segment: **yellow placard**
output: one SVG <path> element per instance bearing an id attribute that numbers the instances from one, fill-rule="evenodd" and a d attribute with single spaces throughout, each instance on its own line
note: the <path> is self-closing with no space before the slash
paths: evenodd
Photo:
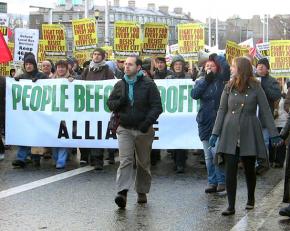
<path id="1" fill-rule="evenodd" d="M 4 76 L 5 77 L 10 75 L 10 66 L 9 62 L 7 63 L 1 63 L 0 66 L 0 76 Z"/>
<path id="2" fill-rule="evenodd" d="M 12 56 L 13 59 L 14 51 L 14 43 L 10 42 L 8 42 L 8 47 Z"/>
<path id="3" fill-rule="evenodd" d="M 123 58 L 132 55 L 137 55 L 139 56 L 141 52 L 141 30 L 140 26 L 137 22 L 121 21 L 117 21 L 119 22 L 115 22 L 114 35 L 114 50 L 115 58 Z"/>
<path id="4" fill-rule="evenodd" d="M 7 26 L 0 26 L 0 32 L 1 32 L 3 36 L 7 36 L 8 32 L 8 30 Z"/>
<path id="5" fill-rule="evenodd" d="M 166 24 L 156 23 L 145 23 L 144 28 L 144 38 L 142 48 L 142 55 L 146 56 L 150 56 L 154 55 L 155 56 L 164 56 L 165 58 L 166 52 L 166 47 L 168 43 L 168 27 Z"/>
<path id="6" fill-rule="evenodd" d="M 98 43 L 97 39 L 96 24 L 96 20 L 92 18 L 85 18 L 83 19 L 74 20 L 72 21 L 72 25 L 74 40 L 74 50 L 77 51 L 85 50 L 89 49 L 93 49 L 97 47 L 97 43 Z"/>
<path id="7" fill-rule="evenodd" d="M 113 60 L 114 59 L 113 48 L 112 46 L 105 46 L 101 47 L 101 48 L 106 51 L 108 55 L 107 59 L 109 60 Z"/>
<path id="8" fill-rule="evenodd" d="M 248 48 L 242 47 L 235 42 L 231 41 L 227 41 L 226 46 L 226 50 L 225 48 L 226 54 L 226 58 L 229 64 L 232 64 L 232 60 L 237 57 L 239 57 L 247 55 L 249 52 Z"/>
<path id="9" fill-rule="evenodd" d="M 74 51 L 73 54 L 74 56 L 78 61 L 81 66 L 85 63 L 84 62 L 91 60 L 91 55 L 93 50 L 91 49 L 92 50 L 78 51 Z"/>
<path id="10" fill-rule="evenodd" d="M 193 60 L 197 59 L 197 54 L 199 51 L 204 49 L 205 40 L 204 33 L 204 28 L 202 24 L 196 23 L 190 23 L 188 24 L 179 24 L 178 27 L 178 53 L 185 57 L 184 58 L 188 59 Z"/>
<path id="11" fill-rule="evenodd" d="M 46 57 L 47 56 L 66 56 L 66 51 L 67 51 L 66 47 L 65 30 L 63 25 L 59 24 L 42 24 L 42 39 L 46 41 L 45 47 L 44 48 Z"/>
<path id="12" fill-rule="evenodd" d="M 39 40 L 38 49 L 38 62 L 43 62 L 45 59 L 45 45 L 47 45 L 47 41 L 45 40 Z"/>
<path id="13" fill-rule="evenodd" d="M 290 74 L 290 40 L 272 40 L 274 41 L 270 41 L 270 63 L 271 73 L 275 75 L 281 75 L 279 76 L 285 75 L 289 76 Z"/>

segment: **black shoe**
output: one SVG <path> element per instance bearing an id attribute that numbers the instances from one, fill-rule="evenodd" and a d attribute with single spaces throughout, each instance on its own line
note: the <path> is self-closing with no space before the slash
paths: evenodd
<path id="1" fill-rule="evenodd" d="M 290 205 L 287 207 L 281 208 L 279 212 L 279 215 L 283 216 L 287 216 L 290 217 Z"/>
<path id="2" fill-rule="evenodd" d="M 251 200 L 249 201 L 248 199 L 248 201 L 245 208 L 246 210 L 250 210 L 254 209 L 255 201 L 256 200 Z"/>
<path id="3" fill-rule="evenodd" d="M 185 172 L 185 168 L 182 166 L 177 166 L 176 171 L 176 173 L 180 174 Z"/>
<path id="4" fill-rule="evenodd" d="M 124 208 L 126 207 L 127 197 L 127 190 L 124 190 L 120 192 L 119 191 L 116 197 L 115 198 L 115 202 L 118 206 L 120 208 Z"/>
<path id="5" fill-rule="evenodd" d="M 223 217 L 224 216 L 228 216 L 236 214 L 235 213 L 235 209 L 230 209 L 228 208 L 222 212 Z"/>
<path id="6" fill-rule="evenodd" d="M 33 160 L 33 166 L 37 168 L 40 167 L 40 159 L 37 159 Z"/>
<path id="7" fill-rule="evenodd" d="M 217 191 L 217 186 L 215 185 L 210 185 L 205 189 L 205 193 L 216 193 Z"/>
<path id="8" fill-rule="evenodd" d="M 12 164 L 14 167 L 18 167 L 22 168 L 26 167 L 26 163 L 24 161 L 18 160 L 14 160 L 12 163 Z"/>
<path id="9" fill-rule="evenodd" d="M 100 162 L 97 161 L 95 166 L 95 170 L 99 171 L 102 170 L 103 170 L 103 164 L 104 163 Z"/>
<path id="10" fill-rule="evenodd" d="M 264 166 L 260 165 L 259 164 L 256 168 L 256 173 L 257 175 L 261 175 L 268 170 L 268 168 Z"/>
<path id="11" fill-rule="evenodd" d="M 115 160 L 113 159 L 109 159 L 108 163 L 111 165 L 114 165 L 115 164 Z"/>

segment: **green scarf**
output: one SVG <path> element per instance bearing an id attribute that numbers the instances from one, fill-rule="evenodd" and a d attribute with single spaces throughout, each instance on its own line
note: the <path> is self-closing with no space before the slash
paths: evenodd
<path id="1" fill-rule="evenodd" d="M 125 73 L 124 78 L 125 80 L 129 86 L 129 89 L 128 96 L 132 106 L 134 102 L 134 86 L 136 82 L 137 82 L 139 78 L 143 77 L 143 72 L 141 71 L 139 71 L 136 76 L 132 79 L 130 79 Z"/>

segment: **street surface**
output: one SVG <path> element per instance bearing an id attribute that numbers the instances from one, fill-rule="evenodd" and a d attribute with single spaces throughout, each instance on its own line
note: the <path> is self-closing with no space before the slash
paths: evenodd
<path id="1" fill-rule="evenodd" d="M 242 170 L 239 172 L 236 214 L 230 217 L 221 217 L 221 211 L 227 207 L 226 195 L 205 194 L 204 190 L 207 182 L 205 166 L 199 163 L 199 156 L 190 154 L 187 163 L 186 173 L 177 175 L 173 170 L 173 162 L 169 154 L 162 152 L 162 161 L 152 168 L 153 181 L 150 193 L 148 197 L 148 204 L 140 205 L 136 203 L 136 193 L 132 189 L 128 195 L 127 208 L 123 210 L 118 209 L 114 202 L 115 190 L 115 178 L 118 162 L 114 165 L 106 165 L 103 171 L 98 172 L 89 166 L 80 168 L 78 162 L 79 155 L 68 162 L 67 170 L 58 170 L 54 169 L 52 160 L 41 160 L 41 169 L 36 169 L 31 165 L 24 169 L 12 169 L 11 162 L 15 157 L 15 149 L 7 151 L 6 159 L 0 163 L 0 231 L 22 231 L 43 230 L 76 231 L 99 230 L 113 231 L 124 230 L 202 230 L 206 231 L 245 230 L 290 230 L 290 219 L 284 218 L 278 215 L 279 208 L 287 205 L 282 203 L 284 169 L 271 169 L 257 178 L 256 199 L 256 208 L 248 213 L 244 208 L 246 204 L 246 185 Z"/>

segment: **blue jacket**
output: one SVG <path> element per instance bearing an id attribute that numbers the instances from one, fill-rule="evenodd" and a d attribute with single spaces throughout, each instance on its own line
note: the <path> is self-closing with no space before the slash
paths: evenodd
<path id="1" fill-rule="evenodd" d="M 230 69 L 228 64 L 223 56 L 216 56 L 215 61 L 219 63 L 221 68 L 220 72 L 216 73 L 214 77 L 213 81 L 209 82 L 205 80 L 205 73 L 202 73 L 200 77 L 196 81 L 194 87 L 191 92 L 191 97 L 196 100 L 200 99 L 200 107 L 197 116 L 196 120 L 198 124 L 199 136 L 201 141 L 205 140 L 209 140 L 215 121 L 220 102 L 221 95 L 223 91 L 225 84 L 230 78 Z"/>

